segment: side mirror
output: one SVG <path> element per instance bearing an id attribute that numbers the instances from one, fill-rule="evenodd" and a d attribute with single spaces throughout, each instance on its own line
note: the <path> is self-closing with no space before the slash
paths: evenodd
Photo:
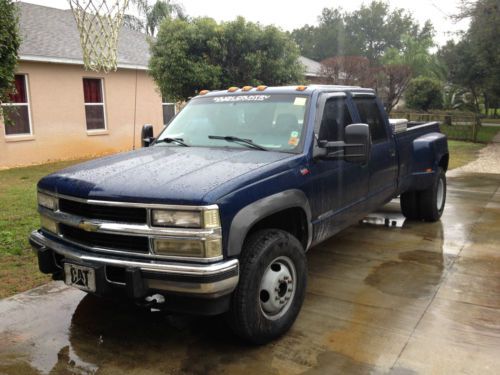
<path id="1" fill-rule="evenodd" d="M 371 150 L 371 139 L 369 125 L 367 124 L 352 124 L 345 127 L 344 145 L 344 160 L 355 163 L 365 164 L 369 161 Z"/>
<path id="2" fill-rule="evenodd" d="M 371 148 L 371 139 L 369 125 L 365 124 L 352 124 L 345 127 L 344 141 L 336 141 L 318 140 L 318 147 L 314 149 L 314 157 L 322 159 L 341 159 L 350 162 L 362 164 L 366 164 L 370 158 Z"/>
<path id="3" fill-rule="evenodd" d="M 142 126 L 141 137 L 141 141 L 142 147 L 149 147 L 155 139 L 154 136 L 154 130 L 152 125 L 150 124 L 146 124 Z"/>

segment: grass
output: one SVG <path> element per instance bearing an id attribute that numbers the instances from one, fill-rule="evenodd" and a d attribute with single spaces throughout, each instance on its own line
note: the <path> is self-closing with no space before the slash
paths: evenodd
<path id="1" fill-rule="evenodd" d="M 78 162 L 78 161 L 68 161 L 0 171 L 0 298 L 41 285 L 49 280 L 49 276 L 39 273 L 36 258 L 31 250 L 27 239 L 30 231 L 39 227 L 39 219 L 36 210 L 36 184 L 40 178 L 48 174 Z"/>
<path id="2" fill-rule="evenodd" d="M 449 169 L 457 168 L 467 164 L 473 161 L 477 158 L 479 151 L 485 146 L 484 144 L 468 142 L 449 140 L 448 145 L 450 154 Z"/>
<path id="3" fill-rule="evenodd" d="M 500 118 L 485 118 L 481 119 L 481 121 L 483 124 L 500 124 Z"/>
<path id="4" fill-rule="evenodd" d="M 447 135 L 449 139 L 462 140 L 472 140 L 472 126 L 468 125 L 452 125 L 452 126 L 441 124 L 440 127 L 441 131 Z M 477 142 L 482 143 L 486 143 L 490 142 L 500 129 L 496 127 L 489 127 L 483 126 L 478 129 Z"/>

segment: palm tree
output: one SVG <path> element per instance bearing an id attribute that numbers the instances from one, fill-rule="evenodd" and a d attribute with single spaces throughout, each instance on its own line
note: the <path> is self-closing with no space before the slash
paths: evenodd
<path id="1" fill-rule="evenodd" d="M 171 18 L 175 17 L 182 18 L 186 18 L 182 5 L 174 0 L 157 0 L 153 5 L 149 5 L 148 0 L 131 0 L 137 7 L 140 18 L 139 17 L 140 26 L 137 25 L 138 19 L 133 20 L 129 26 L 132 28 L 137 29 L 138 27 L 148 35 L 155 36 L 157 32 L 162 20 L 166 18 Z M 135 18 L 132 15 L 131 18 Z M 127 19 L 126 21 L 128 25 Z"/>

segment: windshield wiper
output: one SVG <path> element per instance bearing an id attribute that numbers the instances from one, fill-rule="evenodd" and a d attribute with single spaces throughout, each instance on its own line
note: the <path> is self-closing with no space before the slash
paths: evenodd
<path id="1" fill-rule="evenodd" d="M 175 143 L 181 145 L 185 147 L 189 147 L 189 145 L 185 143 L 184 143 L 182 138 L 174 138 L 166 137 L 156 141 L 156 143 L 162 143 L 160 142 L 169 143 Z"/>
<path id="2" fill-rule="evenodd" d="M 209 135 L 208 138 L 211 139 L 215 139 L 224 140 L 230 142 L 240 143 L 252 148 L 264 151 L 268 151 L 267 149 L 253 142 L 252 140 L 248 139 L 241 138 L 233 136 L 221 136 Z"/>

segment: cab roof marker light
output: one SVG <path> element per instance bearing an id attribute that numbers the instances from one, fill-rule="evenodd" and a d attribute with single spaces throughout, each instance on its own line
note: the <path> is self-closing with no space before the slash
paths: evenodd
<path id="1" fill-rule="evenodd" d="M 204 89 L 206 90 L 201 90 L 199 93 L 199 95 L 204 95 L 210 92 L 210 90 L 208 90 Z"/>
<path id="2" fill-rule="evenodd" d="M 296 90 L 299 91 L 303 91 L 307 89 L 307 86 L 301 85 L 300 85 L 296 87 Z"/>
<path id="3" fill-rule="evenodd" d="M 242 89 L 242 91 L 249 91 L 254 87 L 252 86 L 244 86 Z"/>
<path id="4" fill-rule="evenodd" d="M 230 92 L 234 92 L 240 89 L 238 87 L 234 87 L 234 86 L 227 89 L 229 90 L 226 91 Z"/>
<path id="5" fill-rule="evenodd" d="M 262 85 L 258 85 L 260 86 L 257 86 L 256 90 L 259 91 L 263 91 L 268 88 L 266 87 L 268 86 Z"/>

